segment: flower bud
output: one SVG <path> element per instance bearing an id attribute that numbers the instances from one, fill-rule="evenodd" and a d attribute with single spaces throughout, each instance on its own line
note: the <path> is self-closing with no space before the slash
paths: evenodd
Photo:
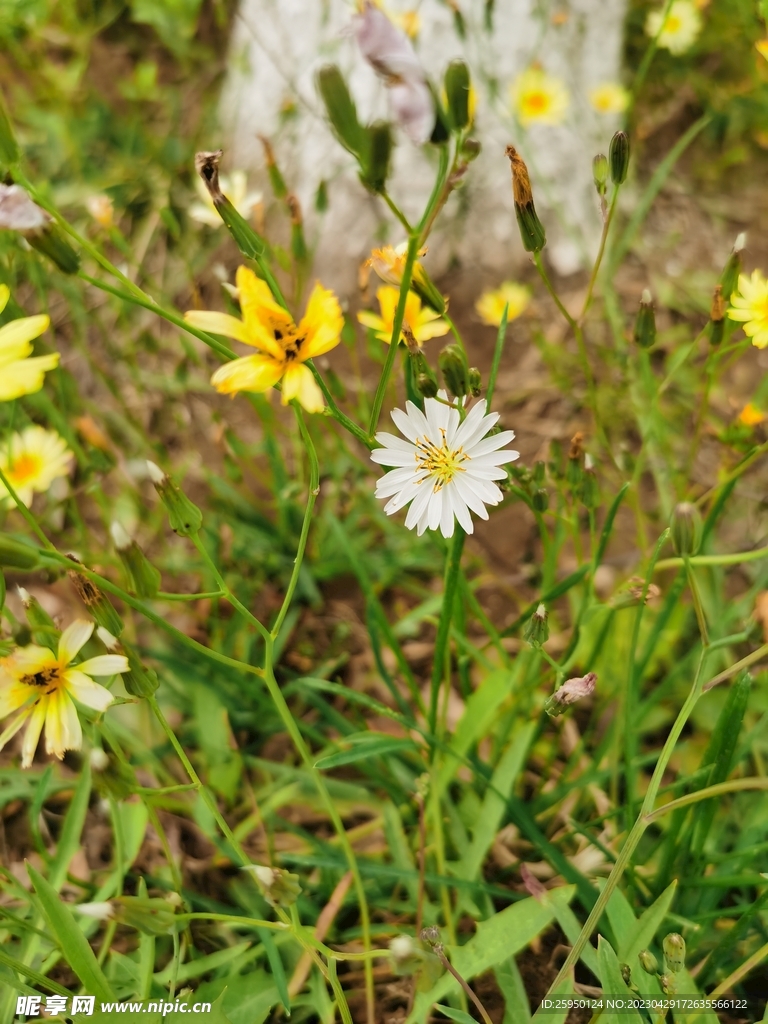
<path id="1" fill-rule="evenodd" d="M 530 619 L 524 632 L 523 639 L 534 648 L 539 648 L 549 639 L 548 613 L 544 604 L 540 602 Z"/>
<path id="2" fill-rule="evenodd" d="M 547 511 L 549 504 L 548 491 L 543 488 L 536 488 L 531 497 L 532 506 L 535 511 L 541 514 Z"/>
<path id="3" fill-rule="evenodd" d="M 109 765 L 109 755 L 100 747 L 94 747 L 90 750 L 89 757 L 90 767 L 97 772 L 103 772 Z"/>
<path id="4" fill-rule="evenodd" d="M 569 679 L 546 701 L 544 709 L 550 717 L 556 717 L 571 705 L 584 698 L 591 696 L 595 689 L 597 678 L 596 673 L 588 673 L 584 676 Z"/>
<path id="5" fill-rule="evenodd" d="M 79 256 L 69 244 L 61 230 L 48 213 L 33 202 L 25 190 L 18 185 L 8 185 L 0 184 L 0 228 L 17 231 L 25 238 L 29 245 L 49 258 L 63 273 L 74 274 L 79 270 L 80 262 Z"/>
<path id="6" fill-rule="evenodd" d="M 306 263 L 309 258 L 303 227 L 303 217 L 300 203 L 298 199 L 293 193 L 289 193 L 285 200 L 290 213 L 291 223 L 291 253 L 296 261 L 301 264 Z"/>
<path id="7" fill-rule="evenodd" d="M 238 212 L 221 190 L 219 180 L 219 165 L 223 150 L 209 152 L 198 152 L 195 157 L 195 167 L 207 189 L 214 206 L 241 253 L 248 258 L 257 259 L 262 256 L 265 250 L 264 241 Z"/>
<path id="8" fill-rule="evenodd" d="M 113 904 L 109 901 L 102 901 L 100 902 L 91 902 L 76 904 L 74 908 L 81 915 L 100 921 L 107 921 L 113 919 L 115 915 Z"/>
<path id="9" fill-rule="evenodd" d="M 449 345 L 444 348 L 437 359 L 447 388 L 454 397 L 462 397 L 467 395 L 470 389 L 469 376 L 469 369 L 465 353 L 459 345 Z"/>
<path id="10" fill-rule="evenodd" d="M 743 232 L 738 235 L 721 275 L 720 283 L 725 301 L 729 302 L 733 293 L 737 289 L 738 279 L 742 269 L 742 252 L 746 243 L 746 236 Z"/>
<path id="11" fill-rule="evenodd" d="M 416 389 L 423 398 L 434 398 L 439 390 L 437 381 L 433 375 L 422 374 L 418 374 L 415 379 Z"/>
<path id="12" fill-rule="evenodd" d="M 159 570 L 150 563 L 135 540 L 132 540 L 119 522 L 113 522 L 110 528 L 112 538 L 134 592 L 141 597 L 155 597 L 160 587 L 161 577 Z"/>
<path id="13" fill-rule="evenodd" d="M 609 147 L 609 158 L 611 179 L 614 185 L 619 185 L 623 183 L 627 176 L 630 154 L 630 146 L 628 134 L 623 131 L 617 131 L 612 138 Z"/>
<path id="14" fill-rule="evenodd" d="M 474 398 L 480 395 L 482 388 L 482 378 L 479 369 L 475 367 L 470 367 L 469 372 L 469 389 L 470 393 Z"/>
<path id="15" fill-rule="evenodd" d="M 599 486 L 591 458 L 588 454 L 585 458 L 585 463 L 584 470 L 581 482 L 580 495 L 582 504 L 588 509 L 594 509 L 598 507 L 600 499 L 600 495 Z"/>
<path id="16" fill-rule="evenodd" d="M 710 312 L 710 343 L 714 346 L 719 345 L 723 339 L 725 326 L 726 304 L 723 294 L 723 287 L 719 283 L 715 288 L 713 293 Z"/>
<path id="17" fill-rule="evenodd" d="M 609 174 L 609 166 L 607 157 L 603 154 L 598 154 L 593 159 L 593 179 L 598 195 L 602 197 L 606 194 L 608 176 Z"/>
<path id="18" fill-rule="evenodd" d="M 638 959 L 641 967 L 646 974 L 655 975 L 658 973 L 658 962 L 655 956 L 647 949 L 643 949 L 638 955 Z"/>
<path id="19" fill-rule="evenodd" d="M 379 121 L 369 126 L 366 130 L 367 142 L 364 158 L 361 165 L 361 180 L 367 189 L 374 194 L 381 194 L 386 189 L 386 182 L 389 172 L 393 143 L 391 129 L 388 123 Z"/>
<path id="20" fill-rule="evenodd" d="M 7 568 L 14 568 L 30 570 L 40 568 L 41 563 L 38 551 L 33 547 L 24 541 L 17 540 L 9 535 L 0 533 L 0 567 Z"/>
<path id="21" fill-rule="evenodd" d="M 674 974 L 670 973 L 666 973 L 659 976 L 659 981 L 663 993 L 668 996 L 676 995 L 677 989 L 677 980 Z"/>
<path id="22" fill-rule="evenodd" d="M 69 570 L 67 574 L 75 589 L 88 612 L 98 625 L 102 627 L 115 637 L 119 637 L 123 631 L 124 627 L 121 617 L 103 592 L 84 575 L 74 570 Z M 74 561 L 80 561 L 73 555 L 69 553 L 68 558 Z"/>
<path id="23" fill-rule="evenodd" d="M 677 556 L 688 556 L 695 555 L 701 543 L 703 526 L 701 516 L 697 507 L 689 502 L 678 503 L 673 511 L 670 522 L 673 546 Z"/>
<path id="24" fill-rule="evenodd" d="M 514 205 L 522 242 L 525 249 L 530 252 L 539 252 L 546 244 L 546 234 L 535 210 L 528 171 L 526 165 L 514 147 L 510 145 L 506 149 L 506 155 L 510 161 L 512 177 Z"/>
<path id="25" fill-rule="evenodd" d="M 351 153 L 359 158 L 363 152 L 364 140 L 364 131 L 359 121 L 355 105 L 339 68 L 335 65 L 327 65 L 321 68 L 317 76 L 317 85 L 332 127 L 340 143 Z"/>
<path id="26" fill-rule="evenodd" d="M 408 356 L 412 378 L 417 392 L 423 397 L 435 397 L 438 390 L 438 382 L 435 374 L 415 340 L 410 329 L 404 329 L 404 333 L 409 350 Z"/>
<path id="27" fill-rule="evenodd" d="M 620 968 L 622 979 L 627 986 L 631 986 L 631 968 L 629 964 L 625 963 L 621 963 Z"/>
<path id="28" fill-rule="evenodd" d="M 285 908 L 294 903 L 301 891 L 299 876 L 284 870 L 260 865 L 250 865 L 244 869 L 253 873 L 264 898 L 271 906 Z"/>
<path id="29" fill-rule="evenodd" d="M 423 928 L 420 933 L 420 939 L 430 945 L 433 949 L 442 951 L 443 946 L 440 929 L 434 925 Z"/>
<path id="30" fill-rule="evenodd" d="M 649 290 L 645 289 L 642 294 L 640 307 L 635 322 L 633 336 L 636 343 L 644 348 L 649 348 L 654 344 L 656 337 L 655 313 L 652 302 L 652 298 Z"/>
<path id="31" fill-rule="evenodd" d="M 396 974 L 400 976 L 413 975 L 421 965 L 423 958 L 423 950 L 419 947 L 414 939 L 406 935 L 398 935 L 390 941 L 389 948 Z"/>
<path id="32" fill-rule="evenodd" d="M 162 897 L 143 897 L 122 896 L 111 899 L 114 919 L 120 923 L 132 927 L 145 934 L 153 936 L 172 934 L 176 925 L 176 916 L 173 901 Z"/>
<path id="33" fill-rule="evenodd" d="M 18 594 L 24 608 L 26 617 L 31 630 L 33 643 L 54 649 L 58 640 L 60 632 L 56 627 L 54 620 L 45 610 L 36 598 L 29 593 L 25 588 L 19 587 Z"/>
<path id="34" fill-rule="evenodd" d="M 461 130 L 468 126 L 470 122 L 469 104 L 470 88 L 470 80 L 469 69 L 465 61 L 457 59 L 450 62 L 445 73 L 444 82 L 448 111 L 452 126 L 456 130 Z"/>
<path id="35" fill-rule="evenodd" d="M 128 660 L 129 670 L 121 676 L 122 681 L 126 691 L 129 695 L 139 698 L 146 698 L 155 693 L 159 686 L 159 681 L 155 670 L 145 668 L 136 650 L 129 643 L 123 643 L 122 650 Z"/>
<path id="36" fill-rule="evenodd" d="M 162 471 L 154 462 L 147 460 L 148 473 L 157 492 L 168 513 L 171 529 L 180 536 L 188 536 L 198 532 L 202 524 L 202 514 L 199 508 L 193 504 L 167 474 Z"/>
<path id="37" fill-rule="evenodd" d="M 635 576 L 630 578 L 626 589 L 615 594 L 610 601 L 610 606 L 616 610 L 639 606 L 645 592 L 645 604 L 656 599 L 661 595 L 661 590 L 657 585 L 650 583 L 645 588 L 645 581 L 640 577 Z"/>
<path id="38" fill-rule="evenodd" d="M 277 199 L 285 199 L 288 194 L 288 189 L 282 174 L 277 164 L 272 146 L 268 137 L 264 135 L 258 136 L 264 150 L 265 161 L 270 182 L 274 194 Z"/>
<path id="39" fill-rule="evenodd" d="M 678 933 L 669 933 L 664 939 L 662 944 L 666 965 L 669 971 L 675 974 L 679 973 L 685 967 L 686 944 L 684 938 Z"/>
<path id="40" fill-rule="evenodd" d="M 482 150 L 482 145 L 477 139 L 471 138 L 464 139 L 461 149 L 461 156 L 465 162 L 469 163 L 475 160 L 480 154 Z"/>

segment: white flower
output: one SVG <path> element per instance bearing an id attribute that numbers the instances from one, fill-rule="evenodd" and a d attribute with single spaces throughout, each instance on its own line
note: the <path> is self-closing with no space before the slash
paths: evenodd
<path id="1" fill-rule="evenodd" d="M 487 414 L 487 405 L 483 400 L 473 407 L 462 423 L 458 409 L 428 397 L 423 414 L 411 401 L 406 403 L 406 411 L 394 409 L 390 415 L 407 441 L 383 431 L 375 436 L 384 447 L 373 451 L 370 459 L 384 466 L 395 467 L 377 482 L 376 497 L 390 499 L 384 510 L 389 516 L 411 502 L 404 524 L 409 529 L 416 527 L 419 537 L 427 529 L 440 529 L 446 539 L 453 535 L 455 518 L 467 534 L 473 532 L 472 512 L 484 519 L 489 519 L 485 505 L 497 505 L 502 499 L 502 492 L 493 481 L 506 478 L 506 472 L 500 466 L 518 459 L 519 452 L 502 448 L 515 437 L 514 431 L 503 431 L 490 437 L 486 436 L 499 418 L 499 413 Z M 447 400 L 446 391 L 439 391 L 439 399 Z"/>
<path id="2" fill-rule="evenodd" d="M 662 11 L 650 11 L 646 20 L 646 34 L 652 38 L 658 37 L 658 47 L 666 49 L 675 56 L 688 50 L 695 41 L 702 27 L 701 15 L 695 4 L 690 0 L 674 0 L 665 19 Z"/>

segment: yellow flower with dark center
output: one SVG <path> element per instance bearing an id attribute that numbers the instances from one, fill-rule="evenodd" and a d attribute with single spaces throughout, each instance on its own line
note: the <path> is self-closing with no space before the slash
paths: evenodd
<path id="1" fill-rule="evenodd" d="M 61 635 L 56 654 L 46 648 L 35 645 L 18 648 L 9 656 L 0 660 L 0 719 L 16 711 L 21 712 L 0 737 L 0 749 L 28 722 L 22 748 L 22 768 L 31 766 L 41 732 L 45 725 L 46 752 L 61 759 L 66 751 L 80 749 L 82 742 L 82 732 L 75 701 L 101 713 L 113 702 L 112 694 L 104 687 L 94 682 L 91 676 L 110 676 L 128 671 L 129 665 L 126 656 L 110 654 L 93 657 L 73 666 L 72 662 L 93 632 L 94 623 L 76 619 Z"/>
<path id="2" fill-rule="evenodd" d="M 281 381 L 283 405 L 296 398 L 308 412 L 321 412 L 324 406 L 323 395 L 305 361 L 328 352 L 338 344 L 344 318 L 335 294 L 317 283 L 310 296 L 305 315 L 297 326 L 289 313 L 275 301 L 267 285 L 248 268 L 242 266 L 237 269 L 236 281 L 242 315 L 242 320 L 228 314 L 211 311 L 187 311 L 184 319 L 198 329 L 232 338 L 256 349 L 256 354 L 236 359 L 221 366 L 212 376 L 211 382 L 220 393 L 233 394 L 243 391 L 264 392 Z"/>
<path id="3" fill-rule="evenodd" d="M 751 338 L 754 346 L 761 349 L 768 346 L 768 282 L 759 269 L 755 269 L 750 277 L 742 273 L 738 279 L 738 291 L 731 296 L 731 306 L 726 313 L 731 320 L 742 322 L 744 333 Z"/>
<path id="4" fill-rule="evenodd" d="M 517 318 L 525 311 L 530 301 L 530 294 L 529 289 L 522 285 L 509 281 L 501 284 L 496 290 L 485 290 L 475 304 L 475 308 L 484 323 L 491 326 L 500 326 L 505 306 L 508 306 L 508 323 Z"/>
<path id="5" fill-rule="evenodd" d="M 55 479 L 67 475 L 73 457 L 64 440 L 56 433 L 35 425 L 15 434 L 7 441 L 0 441 L 0 467 L 19 498 L 26 505 L 30 505 L 34 492 L 43 493 L 47 491 Z M 12 498 L 0 481 L 0 506 L 12 504 Z"/>
<path id="6" fill-rule="evenodd" d="M 57 367 L 60 358 L 58 352 L 31 358 L 32 341 L 48 329 L 50 322 L 48 315 L 41 314 L 11 321 L 0 327 L 0 401 L 7 401 L 39 391 L 43 385 L 45 372 Z M 8 286 L 0 285 L 0 314 L 4 309 L 10 296 Z"/>
<path id="7" fill-rule="evenodd" d="M 618 83 L 606 82 L 591 89 L 589 94 L 591 104 L 598 113 L 607 115 L 623 113 L 628 106 L 630 97 L 628 91 Z"/>
<path id="8" fill-rule="evenodd" d="M 533 66 L 521 73 L 512 84 L 511 97 L 514 110 L 520 123 L 525 126 L 535 123 L 554 125 L 561 123 L 565 116 L 569 103 L 569 95 L 564 83 L 558 78 L 549 74 L 542 68 Z"/>
<path id="9" fill-rule="evenodd" d="M 445 335 L 450 329 L 448 323 L 440 317 L 436 311 L 423 305 L 418 295 L 410 290 L 407 296 L 403 323 L 411 331 L 416 342 L 420 345 L 427 340 Z M 387 343 L 391 342 L 396 309 L 399 301 L 399 289 L 385 284 L 379 288 L 376 293 L 380 308 L 381 316 L 368 311 L 358 312 L 358 321 L 375 332 L 377 338 Z M 406 340 L 401 331 L 400 341 Z"/>

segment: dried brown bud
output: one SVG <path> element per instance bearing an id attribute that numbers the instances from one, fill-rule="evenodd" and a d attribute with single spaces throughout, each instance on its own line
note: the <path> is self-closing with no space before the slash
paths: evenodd
<path id="1" fill-rule="evenodd" d="M 716 323 L 724 320 L 726 311 L 726 303 L 723 294 L 722 284 L 718 284 L 715 288 L 713 293 L 710 314 L 710 319 Z"/>
<path id="2" fill-rule="evenodd" d="M 286 201 L 291 217 L 291 222 L 294 227 L 301 227 L 303 223 L 303 219 L 301 207 L 298 199 L 293 193 L 289 193 L 286 197 Z"/>
<path id="3" fill-rule="evenodd" d="M 580 460 L 584 452 L 583 441 L 584 443 L 584 436 L 583 432 L 579 431 L 571 438 L 571 446 L 569 450 L 568 458 L 574 460 Z"/>
<path id="4" fill-rule="evenodd" d="M 505 151 L 511 166 L 514 205 L 522 242 L 525 249 L 530 252 L 537 252 L 544 248 L 546 241 L 546 234 L 535 210 L 527 166 L 513 145 L 508 145 Z"/>
<path id="5" fill-rule="evenodd" d="M 533 201 L 531 185 L 527 166 L 513 145 L 507 145 L 505 152 L 511 164 L 514 203 L 525 206 Z"/>
<path id="6" fill-rule="evenodd" d="M 202 179 L 209 193 L 214 204 L 220 203 L 224 197 L 220 187 L 219 178 L 219 165 L 223 153 L 221 149 L 213 152 L 198 152 L 195 156 L 195 169 Z"/>
<path id="7" fill-rule="evenodd" d="M 544 709 L 551 717 L 556 717 L 567 707 L 586 697 L 591 696 L 595 689 L 597 678 L 596 673 L 588 673 L 584 676 L 569 679 L 546 701 Z"/>

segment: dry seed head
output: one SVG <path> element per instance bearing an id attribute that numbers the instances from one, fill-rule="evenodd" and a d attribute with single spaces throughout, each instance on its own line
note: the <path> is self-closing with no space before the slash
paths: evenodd
<path id="1" fill-rule="evenodd" d="M 220 187 L 219 178 L 219 165 L 223 152 L 222 150 L 207 152 L 198 152 L 195 156 L 195 169 L 202 179 L 209 193 L 214 204 L 223 200 L 223 194 Z"/>
<path id="2" fill-rule="evenodd" d="M 294 227 L 300 227 L 303 223 L 303 219 L 301 207 L 298 199 L 293 193 L 289 193 L 286 197 L 286 203 L 288 207 L 291 219 L 291 222 Z"/>
<path id="3" fill-rule="evenodd" d="M 723 294 L 722 284 L 718 284 L 715 288 L 713 293 L 710 314 L 710 318 L 713 322 L 718 323 L 724 320 L 726 309 L 726 303 Z"/>
<path id="4" fill-rule="evenodd" d="M 505 152 L 510 161 L 512 177 L 514 203 L 524 207 L 533 201 L 532 191 L 527 166 L 513 145 L 507 145 Z"/>
<path id="5" fill-rule="evenodd" d="M 579 431 L 571 438 L 571 446 L 569 450 L 568 458 L 574 460 L 580 460 L 584 450 L 583 446 L 584 436 L 583 432 Z"/>

